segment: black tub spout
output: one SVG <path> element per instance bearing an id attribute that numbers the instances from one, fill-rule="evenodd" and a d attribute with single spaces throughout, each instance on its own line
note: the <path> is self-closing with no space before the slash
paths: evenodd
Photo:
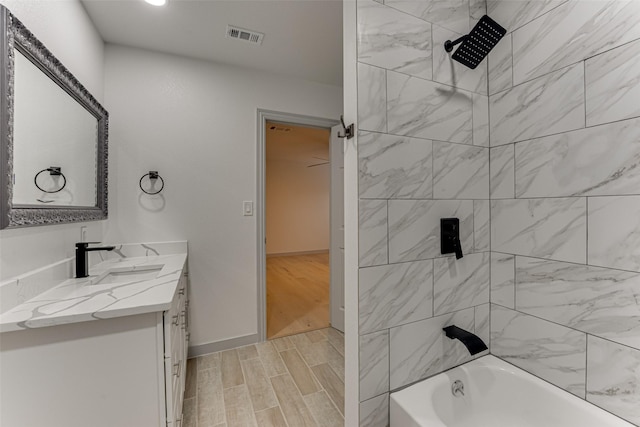
<path id="1" fill-rule="evenodd" d="M 472 333 L 453 325 L 444 328 L 443 329 L 447 337 L 451 339 L 457 339 L 461 341 L 467 348 L 471 355 L 474 355 L 488 349 L 485 343 L 476 335 Z"/>

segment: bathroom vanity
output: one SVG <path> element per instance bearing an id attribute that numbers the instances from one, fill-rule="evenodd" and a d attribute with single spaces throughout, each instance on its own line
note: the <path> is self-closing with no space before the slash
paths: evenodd
<path id="1" fill-rule="evenodd" d="M 161 255 L 122 257 L 119 249 L 108 259 L 92 266 L 88 278 L 58 280 L 55 272 L 41 273 L 3 284 L 0 290 L 4 305 L 0 320 L 0 362 L 2 369 L 0 380 L 0 425 L 13 426 L 83 427 L 180 426 L 185 383 L 188 335 L 188 316 L 186 254 L 186 242 L 182 242 L 185 248 L 184 253 Z M 71 264 L 59 263 L 58 270 L 72 271 Z"/>

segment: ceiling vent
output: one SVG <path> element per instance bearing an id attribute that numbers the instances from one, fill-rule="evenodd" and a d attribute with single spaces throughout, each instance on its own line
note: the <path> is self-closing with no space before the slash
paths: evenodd
<path id="1" fill-rule="evenodd" d="M 228 25 L 227 30 L 226 37 L 229 38 L 235 39 L 256 45 L 261 45 L 265 34 L 254 31 Z"/>

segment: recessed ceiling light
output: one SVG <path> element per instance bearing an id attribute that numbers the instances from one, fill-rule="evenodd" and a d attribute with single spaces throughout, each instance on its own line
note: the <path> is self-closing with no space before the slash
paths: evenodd
<path id="1" fill-rule="evenodd" d="M 162 6 L 166 4 L 167 2 L 167 0 L 145 0 L 145 2 L 154 6 Z"/>

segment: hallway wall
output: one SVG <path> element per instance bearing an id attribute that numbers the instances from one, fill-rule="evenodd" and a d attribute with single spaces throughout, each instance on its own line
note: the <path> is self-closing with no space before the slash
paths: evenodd
<path id="1" fill-rule="evenodd" d="M 112 220 L 106 236 L 107 241 L 125 242 L 189 240 L 191 350 L 200 354 L 232 345 L 254 342 L 258 339 L 257 322 L 257 216 L 243 216 L 243 201 L 257 199 L 257 128 L 258 108 L 328 118 L 339 118 L 342 108 L 342 92 L 341 88 L 221 64 L 115 45 L 106 45 L 106 106 L 111 112 L 111 172 L 118 179 L 110 183 L 110 197 Z M 144 195 L 138 186 L 138 179 L 150 170 L 157 170 L 167 183 L 162 193 L 153 197 Z"/>

